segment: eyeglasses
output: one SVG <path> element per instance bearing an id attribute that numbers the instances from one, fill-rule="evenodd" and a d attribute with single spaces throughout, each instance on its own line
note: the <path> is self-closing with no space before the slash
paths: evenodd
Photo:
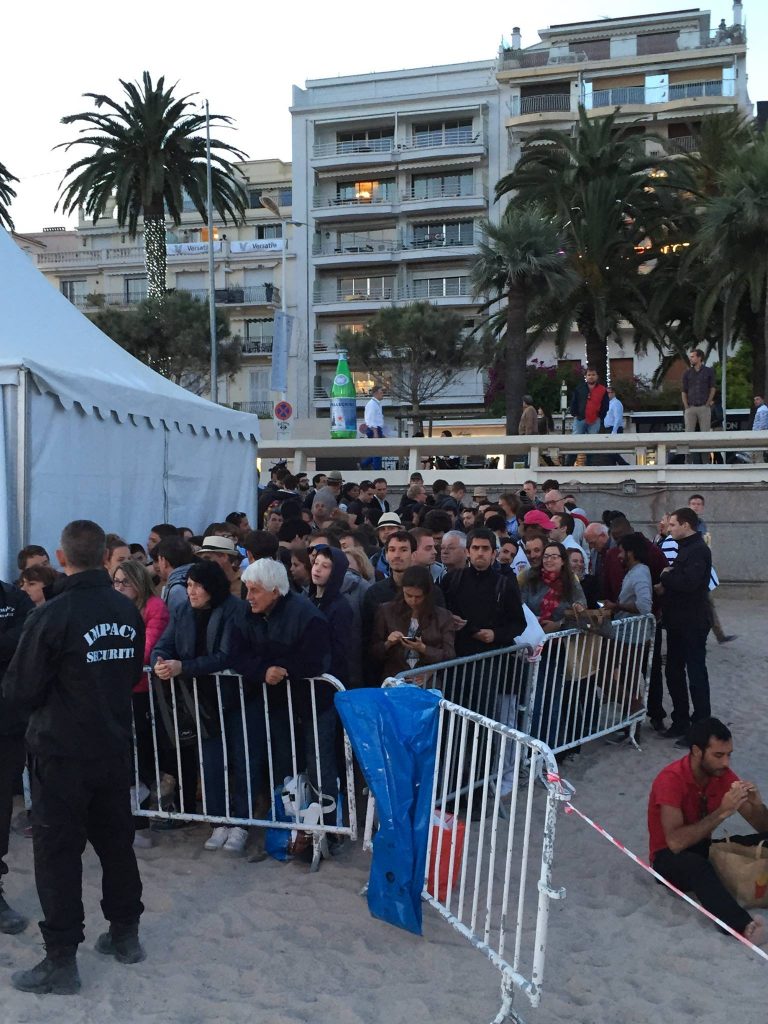
<path id="1" fill-rule="evenodd" d="M 121 589 L 132 586 L 131 582 L 125 578 L 119 579 L 115 578 L 113 581 L 113 586 L 116 588 Z"/>
<path id="2" fill-rule="evenodd" d="M 562 556 L 557 553 L 545 553 L 543 556 L 543 560 L 547 560 L 560 559 L 562 560 Z"/>

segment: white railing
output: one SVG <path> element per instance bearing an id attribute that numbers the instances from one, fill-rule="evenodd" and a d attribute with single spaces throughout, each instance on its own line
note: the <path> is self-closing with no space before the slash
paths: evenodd
<path id="1" fill-rule="evenodd" d="M 384 283 L 375 285 L 366 285 L 362 283 L 358 286 L 340 286 L 333 283 L 329 286 L 316 284 L 313 293 L 313 301 L 317 304 L 323 304 L 343 302 L 360 303 L 390 301 L 396 298 L 397 293 L 394 279 L 386 279 Z"/>
<path id="2" fill-rule="evenodd" d="M 432 791 L 433 823 L 429 833 L 422 898 L 501 972 L 501 1007 L 492 1024 L 513 1020 L 523 1024 L 522 1019 L 513 1009 L 515 991 L 523 992 L 533 1007 L 541 1003 L 546 953 L 550 900 L 564 898 L 566 890 L 551 886 L 558 805 L 572 795 L 572 789 L 558 777 L 552 752 L 535 739 L 449 701 L 441 699 L 437 749 Z M 369 799 L 364 848 L 370 848 L 375 817 L 375 803 Z M 493 782 L 501 776 L 505 765 L 509 766 L 509 784 L 506 792 Z"/>
<path id="3" fill-rule="evenodd" d="M 412 149 L 435 148 L 462 147 L 477 145 L 482 145 L 484 141 L 482 133 L 473 130 L 471 126 L 464 128 L 456 128 L 412 133 L 407 146 Z"/>
<path id="4" fill-rule="evenodd" d="M 339 242 L 335 240 L 324 240 L 313 245 L 313 255 L 341 255 L 346 256 L 367 255 L 377 253 L 388 253 L 397 251 L 403 248 L 398 240 L 384 240 L 362 236 L 351 241 Z"/>
<path id="5" fill-rule="evenodd" d="M 313 157 L 318 158 L 341 155 L 349 155 L 375 153 L 390 153 L 395 147 L 395 141 L 393 136 L 388 138 L 339 142 L 317 143 L 313 144 Z"/>
<path id="6" fill-rule="evenodd" d="M 322 209 L 328 207 L 344 208 L 353 206 L 358 207 L 380 206 L 397 202 L 397 192 L 393 189 L 389 189 L 365 197 L 355 196 L 348 198 L 342 198 L 330 193 L 319 191 L 313 192 L 313 209 Z"/>
<path id="7" fill-rule="evenodd" d="M 39 253 L 35 258 L 38 265 L 76 264 L 81 265 L 95 265 L 105 262 L 144 262 L 144 247 L 132 246 L 97 249 L 84 249 L 62 252 Z"/>
<path id="8" fill-rule="evenodd" d="M 487 198 L 487 191 L 484 186 L 473 184 L 469 189 L 458 186 L 440 186 L 430 187 L 426 190 L 420 186 L 413 186 L 408 190 L 402 193 L 402 202 L 406 203 L 434 201 L 444 199 L 470 199 L 479 200 Z"/>
<path id="9" fill-rule="evenodd" d="M 433 278 L 412 281 L 405 290 L 404 298 L 422 299 L 471 297 L 472 293 L 472 288 L 469 276 L 457 277 Z"/>
<path id="10" fill-rule="evenodd" d="M 593 89 L 591 93 L 585 93 L 581 100 L 593 108 L 608 106 L 641 105 L 650 105 L 670 102 L 675 100 L 733 95 L 732 83 L 725 83 L 719 79 L 715 80 L 679 83 L 671 83 L 667 86 L 646 87 L 642 85 L 611 88 L 611 89 Z"/>
<path id="11" fill-rule="evenodd" d="M 357 838 L 352 752 L 348 739 L 344 733 L 344 766 L 336 764 L 336 732 L 339 723 L 333 704 L 322 700 L 322 693 L 333 695 L 345 687 L 331 675 L 287 682 L 280 692 L 262 682 L 251 692 L 241 676 L 223 672 L 206 680 L 175 678 L 164 682 L 150 675 L 148 721 L 134 720 L 134 764 L 133 813 L 139 817 L 201 822 L 217 825 L 278 829 L 312 837 L 312 870 L 317 870 L 329 836 Z M 283 787 L 297 782 L 313 799 L 290 816 L 277 804 Z M 254 811 L 256 797 L 263 794 L 263 777 L 268 778 L 270 815 L 259 817 Z M 202 797 L 199 810 L 195 794 L 184 786 L 195 786 L 199 777 Z M 146 797 L 140 801 L 136 797 L 146 789 Z"/>

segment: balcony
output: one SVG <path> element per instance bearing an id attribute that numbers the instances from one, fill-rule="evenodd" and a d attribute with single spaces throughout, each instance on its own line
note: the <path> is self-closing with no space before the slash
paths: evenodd
<path id="1" fill-rule="evenodd" d="M 315 219 L 335 219 L 356 218 L 362 215 L 374 214 L 379 217 L 393 213 L 397 206 L 399 197 L 397 191 L 392 187 L 365 197 L 340 198 L 333 192 L 328 192 L 321 190 L 316 190 L 313 195 L 312 208 Z"/>
<path id="2" fill-rule="evenodd" d="M 454 276 L 412 280 L 405 289 L 401 297 L 413 301 L 428 301 L 438 305 L 447 305 L 472 303 L 476 301 L 473 296 L 470 278 L 466 276 Z"/>
<path id="3" fill-rule="evenodd" d="M 692 135 L 676 136 L 664 141 L 664 150 L 670 154 L 699 152 L 700 139 L 696 136 Z"/>
<path id="4" fill-rule="evenodd" d="M 556 93 L 546 93 L 536 96 L 513 96 L 508 105 L 509 115 L 513 118 L 536 117 L 543 114 L 570 114 L 571 110 L 570 101 L 570 92 L 558 92 Z"/>
<path id="5" fill-rule="evenodd" d="M 230 407 L 236 411 L 254 414 L 261 418 L 271 418 L 273 414 L 273 403 L 269 400 L 259 400 L 261 401 L 233 402 Z"/>
<path id="6" fill-rule="evenodd" d="M 706 81 L 671 83 L 667 86 L 646 87 L 642 85 L 585 91 L 582 101 L 588 110 L 606 107 L 645 106 L 675 102 L 711 98 L 732 98 L 734 94 L 734 83 L 717 79 Z"/>
<path id="7" fill-rule="evenodd" d="M 562 65 L 582 63 L 588 60 L 587 54 L 582 51 L 570 51 L 563 53 L 553 53 L 547 49 L 533 51 L 515 50 L 509 49 L 503 51 L 499 63 L 499 71 L 513 71 L 553 65 L 557 66 Z"/>
<path id="8" fill-rule="evenodd" d="M 350 312 L 350 307 L 372 309 L 379 309 L 397 299 L 397 291 L 394 277 L 390 278 L 378 278 L 369 282 L 362 280 L 351 284 L 334 281 L 326 281 L 316 282 L 313 291 L 313 301 L 315 305 L 321 305 L 329 307 L 328 311 Z"/>
<path id="9" fill-rule="evenodd" d="M 246 338 L 241 341 L 241 353 L 244 355 L 262 355 L 271 354 L 273 349 L 273 337 L 264 337 L 259 339 L 250 339 Z"/>
<path id="10" fill-rule="evenodd" d="M 36 255 L 36 264 L 41 267 L 92 266 L 98 266 L 106 262 L 115 262 L 144 264 L 144 251 L 143 247 L 134 246 L 124 247 L 97 249 L 80 249 L 71 251 L 40 253 Z"/>
<path id="11" fill-rule="evenodd" d="M 476 183 L 469 190 L 461 186 L 445 186 L 426 189 L 419 187 L 412 187 L 402 194 L 402 202 L 407 213 L 438 211 L 443 209 L 451 211 L 469 209 L 487 209 L 487 188 Z"/>
<path id="12" fill-rule="evenodd" d="M 267 284 L 262 286 L 255 286 L 240 288 L 216 289 L 214 293 L 216 305 L 256 305 L 273 307 L 281 303 L 279 288 Z M 128 295 L 123 292 L 106 294 L 93 292 L 83 295 L 66 296 L 80 310 L 94 310 L 105 307 L 127 307 L 134 306 L 147 299 L 146 292 Z M 200 301 L 208 303 L 208 289 L 180 289 L 176 291 L 190 295 Z"/>

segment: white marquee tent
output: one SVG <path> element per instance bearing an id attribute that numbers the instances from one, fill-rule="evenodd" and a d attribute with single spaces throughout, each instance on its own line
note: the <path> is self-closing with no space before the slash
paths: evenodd
<path id="1" fill-rule="evenodd" d="M 62 526 L 74 518 L 91 518 L 130 541 L 145 542 L 149 527 L 160 521 L 200 528 L 234 510 L 256 511 L 258 419 L 254 416 L 231 411 L 185 391 L 129 355 L 97 328 L 47 282 L 6 231 L 0 230 L 0 557 L 0 579 L 15 579 L 17 550 L 26 543 L 43 544 L 53 555 Z"/>

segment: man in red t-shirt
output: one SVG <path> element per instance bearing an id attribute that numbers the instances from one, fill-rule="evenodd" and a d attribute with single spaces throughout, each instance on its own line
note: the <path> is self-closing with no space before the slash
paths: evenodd
<path id="1" fill-rule="evenodd" d="M 664 768 L 654 780 L 649 797 L 648 814 L 650 861 L 654 869 L 679 889 L 694 892 L 703 907 L 754 943 L 760 945 L 768 943 L 768 931 L 762 919 L 752 917 L 729 894 L 708 859 L 712 831 L 737 811 L 759 834 L 733 837 L 733 841 L 752 846 L 768 838 L 768 811 L 755 785 L 740 779 L 729 767 L 733 746 L 731 733 L 722 722 L 713 717 L 695 722 L 688 734 L 690 753 Z"/>

